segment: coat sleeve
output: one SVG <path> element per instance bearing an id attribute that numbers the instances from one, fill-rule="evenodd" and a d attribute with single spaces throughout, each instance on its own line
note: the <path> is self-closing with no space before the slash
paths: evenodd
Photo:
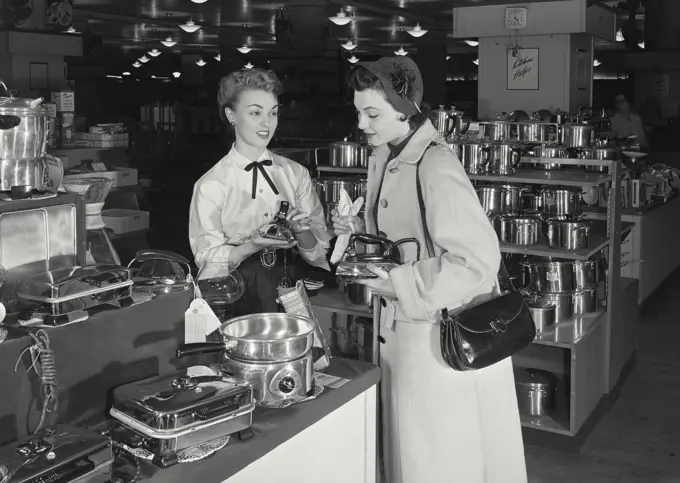
<path id="1" fill-rule="evenodd" d="M 305 168 L 301 167 L 300 181 L 296 191 L 296 207 L 308 216 L 311 220 L 311 231 L 317 240 L 317 243 L 314 248 L 306 250 L 298 247 L 298 252 L 303 259 L 309 264 L 326 270 L 330 270 L 326 255 L 330 244 L 329 242 L 331 237 L 326 224 L 324 210 L 321 204 L 310 176 L 309 171 Z"/>
<path id="2" fill-rule="evenodd" d="M 222 186 L 216 181 L 199 182 L 195 184 L 190 208 L 189 221 L 189 239 L 191 248 L 195 258 L 196 265 L 200 269 L 207 260 L 228 262 L 233 245 L 229 245 L 223 231 L 221 220 L 223 201 L 225 196 Z"/>
<path id="3" fill-rule="evenodd" d="M 420 175 L 428 227 L 436 252 L 436 256 L 405 264 L 395 268 L 389 273 L 402 310 L 405 316 L 412 320 L 431 320 L 437 311 L 446 308 L 452 309 L 462 306 L 477 296 L 492 291 L 500 264 L 500 253 L 497 237 L 480 204 L 477 195 L 459 161 L 446 147 L 430 148 L 421 163 Z M 427 248 L 422 246 L 423 253 L 427 254 Z"/>

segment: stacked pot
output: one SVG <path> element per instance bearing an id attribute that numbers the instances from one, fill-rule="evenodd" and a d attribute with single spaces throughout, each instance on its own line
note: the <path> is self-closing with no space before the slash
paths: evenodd
<path id="1" fill-rule="evenodd" d="M 41 193 L 56 193 L 63 177 L 63 169 L 60 161 L 46 153 L 49 121 L 47 108 L 41 105 L 43 98 L 31 99 L 0 97 L 0 191 L 10 192 L 13 199 L 31 198 L 34 192 Z"/>
<path id="2" fill-rule="evenodd" d="M 366 200 L 367 181 L 365 178 L 357 177 L 324 177 L 316 180 L 316 190 L 325 212 L 326 221 L 329 226 L 332 224 L 332 211 L 337 208 L 340 198 L 340 194 L 344 189 L 353 201 L 362 195 Z M 365 210 L 365 203 L 358 215 L 363 219 Z"/>

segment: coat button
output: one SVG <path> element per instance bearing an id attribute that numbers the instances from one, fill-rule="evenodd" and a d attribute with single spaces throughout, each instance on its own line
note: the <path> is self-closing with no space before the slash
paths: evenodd
<path id="1" fill-rule="evenodd" d="M 388 203 L 386 199 L 381 199 L 380 202 L 381 207 L 386 208 L 388 205 Z"/>

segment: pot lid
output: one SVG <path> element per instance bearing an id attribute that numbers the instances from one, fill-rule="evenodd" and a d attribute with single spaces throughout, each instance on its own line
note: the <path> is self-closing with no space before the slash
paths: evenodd
<path id="1" fill-rule="evenodd" d="M 43 98 L 32 99 L 28 98 L 6 97 L 0 97 L 0 115 L 15 115 L 19 116 L 24 115 L 35 115 L 47 110 L 42 104 Z"/>
<path id="2" fill-rule="evenodd" d="M 343 141 L 338 141 L 331 143 L 330 142 L 330 147 L 343 147 L 347 146 L 352 147 L 359 147 L 359 144 L 349 141 L 347 137 L 345 137 Z"/>
<path id="3" fill-rule="evenodd" d="M 515 378 L 515 384 L 519 386 L 527 387 L 530 389 L 547 390 L 553 385 L 554 376 L 548 372 L 536 369 L 514 368 Z"/>

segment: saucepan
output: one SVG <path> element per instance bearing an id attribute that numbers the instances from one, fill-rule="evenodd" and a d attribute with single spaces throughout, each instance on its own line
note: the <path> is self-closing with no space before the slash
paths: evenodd
<path id="1" fill-rule="evenodd" d="M 225 352 L 225 356 L 229 359 L 235 359 L 246 362 L 286 362 L 295 360 L 309 354 L 313 347 L 315 326 L 313 320 L 300 315 L 281 313 L 257 313 L 234 318 L 223 323 L 220 330 L 223 338 L 223 342 L 209 342 L 203 343 L 181 344 L 176 352 L 177 358 L 190 355 L 206 353 Z"/>

